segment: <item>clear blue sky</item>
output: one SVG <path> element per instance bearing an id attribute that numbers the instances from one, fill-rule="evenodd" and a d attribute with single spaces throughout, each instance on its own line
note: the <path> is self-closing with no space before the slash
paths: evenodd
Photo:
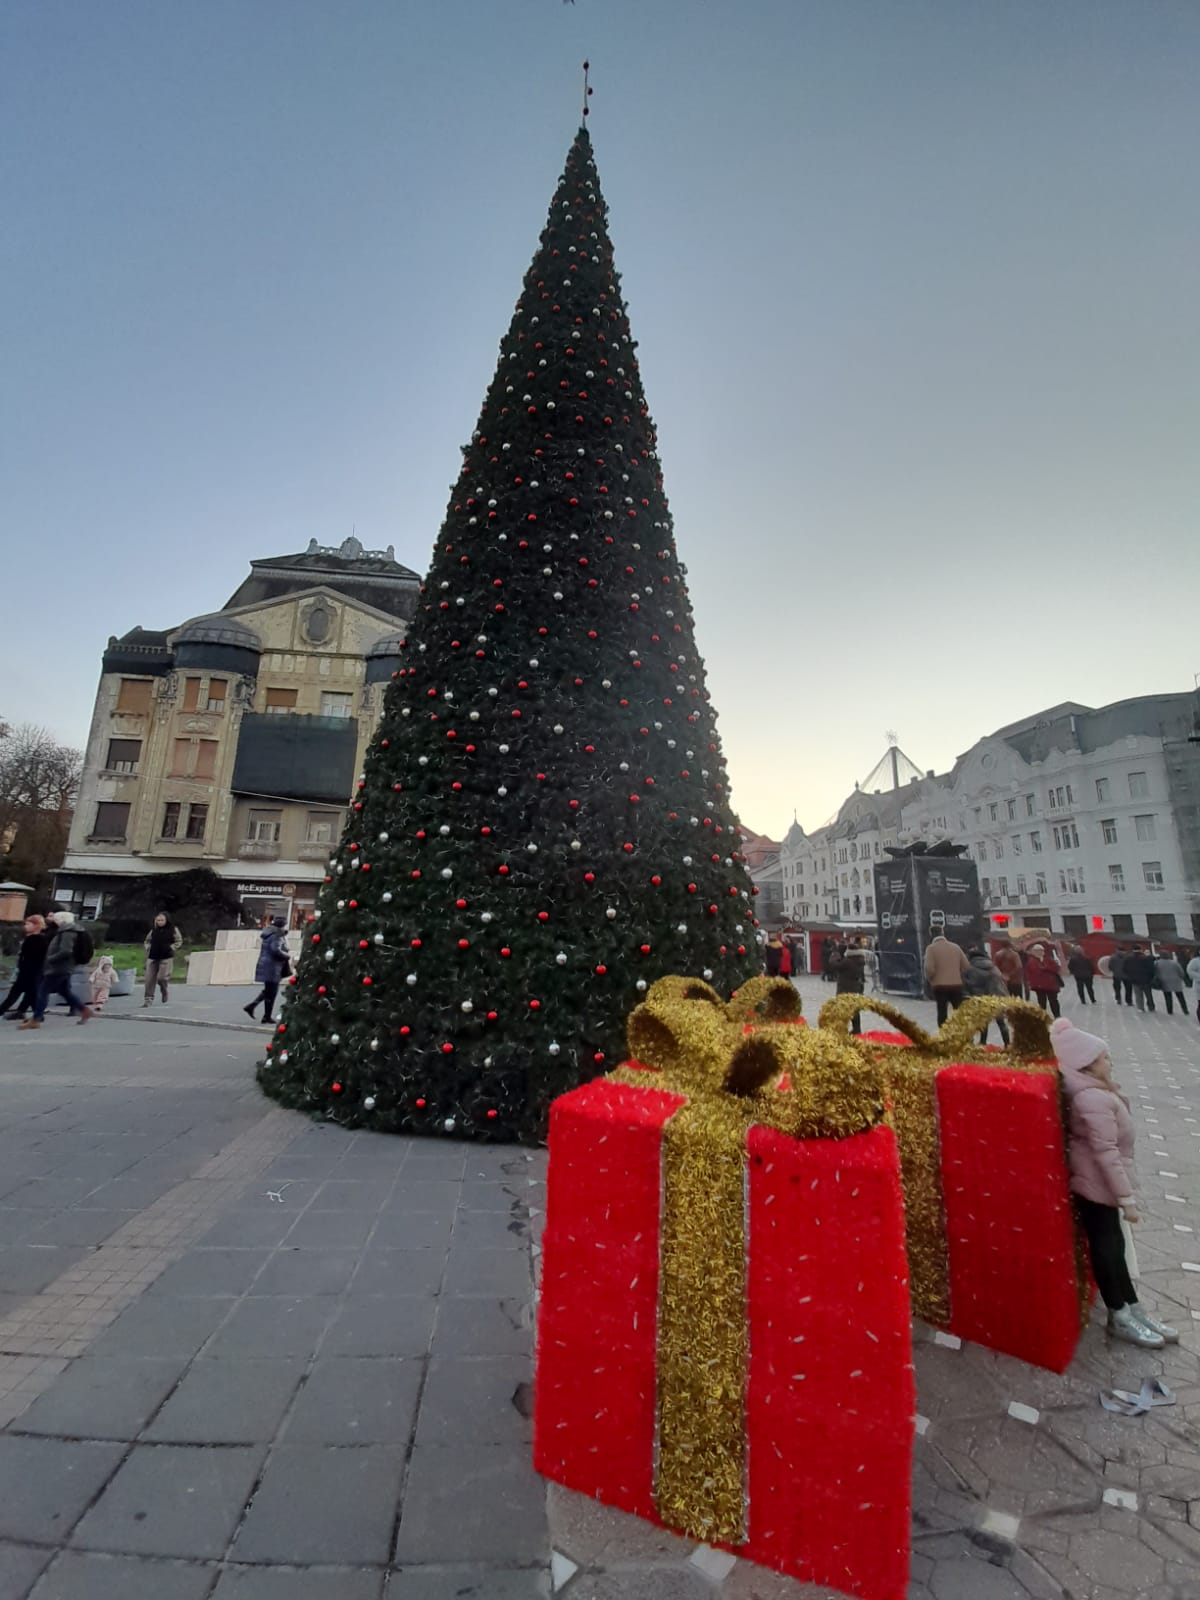
<path id="1" fill-rule="evenodd" d="M 164 627 L 222 604 L 254 558 L 357 535 L 422 570 L 578 116 L 580 60 L 593 61 L 592 133 L 705 652 L 743 820 L 765 831 L 820 823 L 881 752 L 888 727 L 922 766 L 942 767 L 981 734 L 1047 704 L 1189 688 L 1200 665 L 1196 620 L 1200 556 L 1200 7 L 1186 0 L 463 0 L 7 0 L 0 14 L 0 517 L 4 545 L 0 712 L 83 742 L 105 638 L 135 624 Z"/>

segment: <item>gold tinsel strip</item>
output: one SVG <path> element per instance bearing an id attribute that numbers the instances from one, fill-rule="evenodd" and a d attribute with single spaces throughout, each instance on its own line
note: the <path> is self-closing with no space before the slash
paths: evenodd
<path id="1" fill-rule="evenodd" d="M 792 1023 L 802 1017 L 802 1005 L 799 993 L 789 979 L 758 976 L 747 981 L 732 995 L 727 1009 L 731 1017 L 745 1022 Z"/>

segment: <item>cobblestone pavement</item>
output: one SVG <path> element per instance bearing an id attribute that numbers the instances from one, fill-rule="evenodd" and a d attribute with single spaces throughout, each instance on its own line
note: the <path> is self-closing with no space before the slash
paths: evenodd
<path id="1" fill-rule="evenodd" d="M 544 1199 L 541 1155 L 346 1133 L 267 1105 L 252 1084 L 253 1042 L 240 1033 L 116 1014 L 85 1030 L 55 1018 L 37 1035 L 0 1031 L 0 1559 L 0 1600 L 519 1600 L 560 1591 L 570 1600 L 814 1600 L 823 1593 L 688 1543 L 539 1481 L 529 1464 L 533 1280 Z M 1081 1019 L 1107 1036 L 1137 1114 L 1145 1216 L 1138 1243 L 1146 1295 L 1182 1326 L 1183 1344 L 1159 1357 L 1108 1344 L 1097 1320 L 1064 1378 L 918 1332 L 913 1598 L 1200 1600 L 1200 1241 L 1200 1031 L 1194 1018 L 1128 1015 L 1106 998 Z M 1100 1409 L 1101 1388 L 1137 1388 L 1144 1376 L 1163 1376 L 1178 1402 L 1134 1420 Z M 195 1023 L 225 1020 L 234 991 L 197 991 L 172 1016 Z M 801 984 L 810 1017 L 831 990 L 807 978 Z"/>

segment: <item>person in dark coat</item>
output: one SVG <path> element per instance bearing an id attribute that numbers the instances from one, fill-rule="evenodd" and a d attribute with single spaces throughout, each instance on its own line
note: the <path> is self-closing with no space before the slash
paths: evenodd
<path id="1" fill-rule="evenodd" d="M 1123 976 L 1126 988 L 1126 1004 L 1134 1003 L 1139 1011 L 1147 1010 L 1152 1012 L 1156 1010 L 1152 985 L 1156 975 L 1156 958 L 1136 945 L 1124 961 Z"/>
<path id="2" fill-rule="evenodd" d="M 837 994 L 863 994 L 865 985 L 866 951 L 856 943 L 837 950 L 833 958 Z M 855 1035 L 861 1032 L 860 1012 L 856 1012 L 852 1018 L 850 1031 Z"/>
<path id="3" fill-rule="evenodd" d="M 70 1012 L 77 1015 L 80 1025 L 88 1022 L 93 1014 L 90 1004 L 80 998 L 72 982 L 78 972 L 82 972 L 85 979 L 87 966 L 94 954 L 94 943 L 86 929 L 76 926 L 74 915 L 66 910 L 51 914 L 55 931 L 46 952 L 32 1016 L 19 1024 L 20 1031 L 37 1029 L 42 1026 L 50 997 L 60 996 L 67 1002 Z M 90 981 L 83 990 L 90 996 Z"/>
<path id="4" fill-rule="evenodd" d="M 964 991 L 968 997 L 983 996 L 1010 998 L 1009 987 L 1002 973 L 984 950 L 974 946 L 968 953 L 969 968 L 963 977 Z M 1008 1026 L 1004 1016 L 997 1016 L 996 1022 L 1003 1043 L 1006 1048 L 1010 1041 Z M 979 1042 L 986 1045 L 989 1029 L 986 1025 L 981 1032 Z"/>
<path id="5" fill-rule="evenodd" d="M 780 976 L 780 968 L 783 944 L 778 932 L 770 934 L 764 951 L 766 976 L 775 977 Z"/>
<path id="6" fill-rule="evenodd" d="M 30 914 L 24 920 L 24 936 L 19 950 L 14 980 L 9 992 L 0 1007 L 0 1016 L 7 1016 L 12 1020 L 23 1021 L 26 1009 L 32 1009 L 36 1002 L 39 984 L 47 951 L 54 935 L 46 928 L 45 918 L 38 914 Z"/>
<path id="7" fill-rule="evenodd" d="M 1109 975 L 1113 984 L 1114 996 L 1118 1005 L 1122 1004 L 1122 994 L 1124 973 L 1125 953 L 1118 947 L 1112 953 L 1109 958 Z"/>
<path id="8" fill-rule="evenodd" d="M 1094 975 L 1095 971 L 1092 961 L 1080 946 L 1074 946 L 1068 959 L 1068 969 L 1075 982 L 1080 1002 L 1096 1004 L 1094 989 Z"/>
<path id="9" fill-rule="evenodd" d="M 263 985 L 260 994 L 242 1009 L 253 1018 L 257 1005 L 263 1004 L 262 1023 L 274 1023 L 273 1010 L 281 980 L 290 973 L 290 959 L 286 938 L 286 918 L 278 916 L 260 933 L 260 952 L 255 971 L 255 981 Z"/>

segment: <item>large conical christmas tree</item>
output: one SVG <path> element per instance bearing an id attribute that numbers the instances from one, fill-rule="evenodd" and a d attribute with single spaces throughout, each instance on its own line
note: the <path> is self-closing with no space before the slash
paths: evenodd
<path id="1" fill-rule="evenodd" d="M 346 832 L 337 851 L 261 1081 L 276 1098 L 350 1124 L 462 1137 L 530 1141 L 543 1137 L 553 1097 L 620 1062 L 625 1018 L 649 983 L 666 973 L 702 974 L 726 992 L 759 969 L 750 886 L 675 538 L 588 135 L 576 135 L 457 482 Z"/>

